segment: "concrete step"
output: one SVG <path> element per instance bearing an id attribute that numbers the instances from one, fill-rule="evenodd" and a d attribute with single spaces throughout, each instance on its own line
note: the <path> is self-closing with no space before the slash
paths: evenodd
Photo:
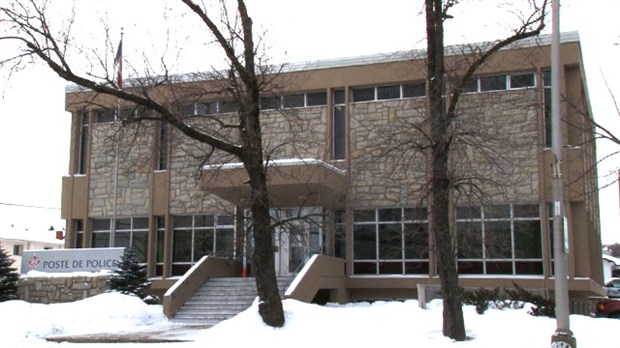
<path id="1" fill-rule="evenodd" d="M 210 327 L 224 320 L 232 318 L 249 307 L 257 297 L 256 283 L 254 278 L 211 278 L 199 288 L 191 299 L 187 301 L 174 317 L 173 321 Z M 278 287 L 283 291 L 284 286 L 289 283 L 289 278 L 278 278 Z"/>

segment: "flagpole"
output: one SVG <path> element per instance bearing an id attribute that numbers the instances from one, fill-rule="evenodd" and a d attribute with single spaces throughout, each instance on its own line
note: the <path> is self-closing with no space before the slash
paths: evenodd
<path id="1" fill-rule="evenodd" d="M 117 205 L 118 195 L 117 193 L 118 187 L 119 147 L 118 143 L 119 141 L 118 136 L 119 132 L 117 128 L 113 137 L 114 141 L 114 152 L 115 162 L 113 176 L 113 211 L 111 231 L 110 242 L 110 246 L 114 248 L 115 242 L 115 238 L 117 214 Z M 115 71 L 117 86 L 119 90 L 122 90 L 122 45 L 124 32 L 122 27 L 121 29 L 121 37 L 115 58 L 115 64 L 116 71 Z M 120 98 L 117 98 L 117 109 L 115 117 L 115 123 L 118 127 L 119 121 L 121 118 L 121 109 Z"/>

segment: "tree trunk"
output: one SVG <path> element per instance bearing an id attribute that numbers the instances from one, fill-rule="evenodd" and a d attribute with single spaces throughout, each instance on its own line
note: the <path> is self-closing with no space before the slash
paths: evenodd
<path id="1" fill-rule="evenodd" d="M 263 164 L 261 163 L 251 167 L 247 167 L 251 177 L 250 184 L 252 188 L 252 201 L 251 208 L 252 214 L 253 236 L 255 245 L 253 257 L 253 262 L 258 296 L 260 300 L 259 307 L 259 313 L 265 323 L 273 327 L 281 327 L 284 323 L 284 318 L 283 309 L 276 278 L 274 260 L 273 236 L 271 227 L 267 192 L 266 177 Z"/>
<path id="2" fill-rule="evenodd" d="M 260 301 L 259 306 L 259 313 L 266 324 L 273 327 L 280 327 L 284 325 L 284 315 L 275 272 L 273 238 L 270 217 L 266 171 L 266 165 L 263 161 L 262 139 L 259 104 L 259 91 L 258 84 L 250 82 L 245 83 L 249 92 L 244 105 L 246 109 L 242 111 L 242 123 L 245 129 L 242 133 L 242 140 L 246 150 L 243 157 L 244 165 L 249 177 L 251 192 L 251 205 L 254 245 L 253 264 L 258 296 Z"/>
<path id="3" fill-rule="evenodd" d="M 450 181 L 448 175 L 448 171 L 450 140 L 450 119 L 446 114 L 444 103 L 444 79 L 443 4 L 441 0 L 426 0 L 427 54 L 427 73 L 429 93 L 429 115 L 431 123 L 432 160 L 431 197 L 431 216 L 438 258 L 438 266 L 443 302 L 443 335 L 462 342 L 466 338 L 462 308 L 462 303 L 458 280 L 455 255 L 450 230 Z"/>

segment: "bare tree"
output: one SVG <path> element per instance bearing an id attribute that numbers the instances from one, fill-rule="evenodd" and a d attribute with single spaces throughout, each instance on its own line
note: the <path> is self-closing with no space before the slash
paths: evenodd
<path id="1" fill-rule="evenodd" d="M 77 66 L 72 65 L 67 51 L 75 47 L 69 32 L 72 21 L 58 34 L 52 30 L 53 25 L 46 16 L 46 2 L 34 0 L 22 1 L 12 1 L 7 4 L 0 5 L 1 42 L 11 41 L 18 44 L 22 51 L 17 55 L 4 60 L 4 64 L 19 64 L 25 58 L 32 58 L 43 62 L 62 78 L 85 89 L 89 98 L 117 100 L 145 112 L 133 113 L 121 120 L 126 124 L 151 120 L 162 121 L 173 127 L 187 137 L 212 149 L 206 156 L 218 151 L 241 161 L 248 175 L 251 189 L 250 206 L 255 247 L 253 257 L 253 262 L 258 294 L 260 299 L 259 312 L 264 322 L 277 328 L 284 324 L 283 308 L 276 281 L 272 229 L 270 220 L 265 159 L 259 110 L 260 94 L 269 84 L 268 74 L 269 68 L 261 64 L 253 30 L 253 24 L 244 0 L 237 0 L 235 14 L 228 14 L 225 1 L 220 2 L 221 22 L 217 21 L 206 7 L 191 0 L 180 0 L 184 7 L 197 17 L 207 33 L 211 35 L 225 56 L 229 65 L 226 71 L 215 76 L 222 88 L 208 92 L 226 96 L 236 107 L 236 116 L 227 123 L 212 118 L 202 127 L 194 126 L 174 105 L 162 101 L 161 95 L 189 97 L 205 92 L 201 90 L 191 90 L 191 84 L 186 88 L 181 88 L 174 76 L 168 74 L 137 79 L 123 89 L 120 82 L 106 74 L 101 79 L 92 73 L 80 74 Z M 98 59 L 101 66 L 106 66 L 104 57 L 102 53 Z"/>
<path id="2" fill-rule="evenodd" d="M 533 7 L 532 14 L 523 20 L 510 37 L 495 42 L 490 48 L 473 52 L 471 63 L 457 79 L 447 94 L 448 98 L 444 99 L 444 92 L 448 86 L 446 74 L 444 35 L 444 22 L 450 17 L 449 10 L 459 3 L 459 0 L 425 0 L 427 42 L 427 82 L 429 111 L 428 116 L 430 131 L 428 137 L 430 150 L 431 176 L 430 180 L 431 232 L 434 236 L 438 258 L 438 268 L 444 305 L 443 310 L 443 334 L 455 340 L 465 340 L 466 336 L 462 308 L 462 301 L 459 289 L 455 247 L 453 241 L 454 232 L 450 225 L 451 194 L 455 187 L 450 174 L 451 151 L 458 128 L 455 121 L 461 95 L 467 83 L 476 71 L 497 51 L 516 41 L 538 35 L 545 26 L 546 0 L 540 2 L 530 1 Z"/>

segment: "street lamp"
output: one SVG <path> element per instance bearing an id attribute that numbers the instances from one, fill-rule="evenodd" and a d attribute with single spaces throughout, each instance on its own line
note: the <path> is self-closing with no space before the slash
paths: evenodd
<path id="1" fill-rule="evenodd" d="M 562 144 L 560 88 L 561 63 L 560 59 L 559 0 L 552 0 L 552 19 L 551 84 L 552 136 L 553 168 L 553 211 L 554 269 L 556 330 L 551 339 L 551 348 L 576 348 L 576 340 L 570 329 L 567 272 L 567 255 L 564 225 L 564 199 L 561 167 L 562 159 Z"/>

